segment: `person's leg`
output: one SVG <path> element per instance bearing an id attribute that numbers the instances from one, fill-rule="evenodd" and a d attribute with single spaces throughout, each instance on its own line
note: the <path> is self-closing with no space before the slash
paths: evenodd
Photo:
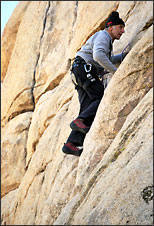
<path id="1" fill-rule="evenodd" d="M 63 152 L 67 154 L 71 154 L 76 156 L 80 156 L 82 152 L 83 148 L 82 149 L 84 138 L 85 138 L 85 134 L 81 133 L 82 132 L 72 130 L 67 140 L 62 149 Z"/>
<path id="2" fill-rule="evenodd" d="M 87 79 L 87 75 L 84 69 L 83 65 L 79 65 L 73 69 L 73 72 L 76 78 L 78 85 L 76 88 L 78 92 L 78 94 L 80 105 L 80 109 L 78 117 L 70 124 L 72 131 L 62 149 L 64 153 L 68 154 L 72 154 L 78 156 L 80 156 L 82 152 L 82 149 L 78 148 L 78 146 L 82 146 L 84 141 L 85 136 L 89 129 L 93 121 L 99 104 L 101 100 L 104 93 L 104 88 L 102 84 L 98 78 L 95 73 L 95 69 L 92 73 L 93 73 L 92 81 Z"/>
<path id="3" fill-rule="evenodd" d="M 83 144 L 84 139 L 86 134 L 83 133 L 75 130 L 72 130 L 66 142 L 66 143 L 69 142 L 70 142 L 77 146 L 82 146 Z"/>
<path id="4" fill-rule="evenodd" d="M 92 123 L 96 114 L 98 107 L 104 93 L 104 87 L 98 77 L 94 74 L 95 72 L 94 70 L 90 81 L 87 77 L 85 80 L 86 75 L 85 70 L 84 72 L 83 67 L 79 67 L 74 69 L 74 73 L 78 79 L 80 85 L 77 90 L 80 104 L 80 109 L 79 114 L 77 118 L 71 122 L 70 127 L 71 125 L 72 130 L 75 130 L 80 131 L 86 134 L 89 130 Z M 82 80 L 79 78 L 82 77 Z"/>
<path id="5" fill-rule="evenodd" d="M 83 150 L 83 147 L 78 147 L 73 144 L 74 143 L 68 142 L 67 143 L 66 142 L 62 148 L 62 151 L 66 154 L 72 154 L 70 155 L 80 156 Z"/>
<path id="6" fill-rule="evenodd" d="M 78 131 L 85 134 L 89 131 L 89 126 L 87 126 L 84 124 L 85 122 L 84 123 L 81 116 L 80 118 L 80 113 L 89 106 L 90 103 L 91 105 L 91 101 L 89 97 L 83 88 L 79 87 L 78 86 L 77 92 L 78 90 L 78 97 L 80 105 L 80 107 L 79 114 L 77 118 L 71 122 L 70 126 L 72 129 L 73 130 Z"/>
<path id="7" fill-rule="evenodd" d="M 89 122 L 89 118 L 95 119 L 93 118 L 95 117 L 100 101 L 102 100 L 97 99 L 97 100 L 92 101 L 87 108 L 80 113 L 78 117 L 84 119 L 85 123 L 86 125 L 87 123 L 86 124 L 87 118 Z"/>

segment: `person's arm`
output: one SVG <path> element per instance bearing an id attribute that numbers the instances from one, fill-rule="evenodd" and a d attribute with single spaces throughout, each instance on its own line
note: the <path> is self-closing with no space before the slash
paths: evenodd
<path id="1" fill-rule="evenodd" d="M 113 64 L 120 63 L 122 62 L 125 57 L 129 52 L 131 48 L 129 43 L 123 50 L 121 53 L 121 54 L 111 56 L 111 60 Z"/>
<path id="2" fill-rule="evenodd" d="M 117 55 L 112 55 L 111 58 L 111 62 L 114 64 L 121 63 L 123 59 L 123 57 L 122 53 Z"/>
<path id="3" fill-rule="evenodd" d="M 121 53 L 116 55 L 112 55 L 111 58 L 111 62 L 114 64 L 121 63 L 125 57 L 128 53 L 128 52 L 123 53 L 125 52 L 123 52 Z"/>
<path id="4" fill-rule="evenodd" d="M 107 55 L 108 55 L 109 51 L 109 44 L 110 44 L 106 37 L 104 38 L 99 36 L 98 35 L 94 41 L 93 50 L 93 59 L 100 64 L 103 68 L 112 73 L 116 73 L 115 72 L 117 69 L 109 59 Z"/>

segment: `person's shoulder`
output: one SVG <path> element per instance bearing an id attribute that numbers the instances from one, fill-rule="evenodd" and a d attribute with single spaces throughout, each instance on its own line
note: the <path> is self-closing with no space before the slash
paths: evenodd
<path id="1" fill-rule="evenodd" d="M 100 30 L 95 33 L 99 34 L 105 34 L 105 30 Z"/>
<path id="2" fill-rule="evenodd" d="M 96 38 L 97 37 L 100 39 L 104 39 L 105 38 L 106 40 L 107 36 L 106 31 L 105 30 L 101 30 L 95 33 L 96 34 Z"/>
<path id="3" fill-rule="evenodd" d="M 98 36 L 102 36 L 104 34 L 104 30 L 100 30 L 98 31 L 93 35 Z"/>

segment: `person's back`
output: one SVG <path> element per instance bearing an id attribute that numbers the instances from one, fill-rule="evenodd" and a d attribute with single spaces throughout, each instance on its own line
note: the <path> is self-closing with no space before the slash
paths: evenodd
<path id="1" fill-rule="evenodd" d="M 110 58 L 112 49 L 111 37 L 110 36 L 106 30 L 100 30 L 90 37 L 86 42 L 76 54 L 76 56 L 80 56 L 81 57 L 87 62 L 85 63 L 90 63 L 94 65 L 95 65 L 99 72 L 104 70 L 104 66 L 103 68 L 96 60 L 95 62 L 95 57 L 98 51 L 104 51 L 105 55 L 105 58 L 101 60 L 105 62 L 106 55 L 108 58 Z"/>

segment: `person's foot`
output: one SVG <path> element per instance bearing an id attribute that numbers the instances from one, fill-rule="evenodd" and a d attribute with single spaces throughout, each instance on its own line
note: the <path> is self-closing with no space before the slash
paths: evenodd
<path id="1" fill-rule="evenodd" d="M 83 150 L 83 147 L 80 148 L 76 146 L 70 142 L 66 143 L 65 143 L 62 149 L 62 150 L 65 154 L 69 154 L 77 156 L 80 156 Z"/>
<path id="2" fill-rule="evenodd" d="M 75 120 L 71 122 L 70 126 L 72 130 L 79 131 L 85 134 L 89 131 L 90 127 L 89 127 L 84 124 L 82 119 L 75 119 Z"/>

